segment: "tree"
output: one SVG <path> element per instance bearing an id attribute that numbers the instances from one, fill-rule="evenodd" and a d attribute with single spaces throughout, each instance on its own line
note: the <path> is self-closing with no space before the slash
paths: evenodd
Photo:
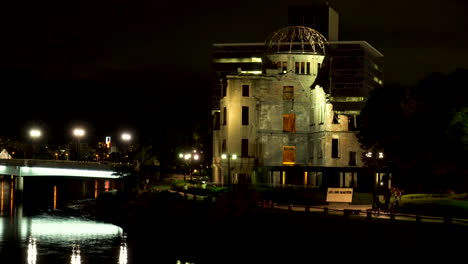
<path id="1" fill-rule="evenodd" d="M 399 174 L 399 181 L 409 186 L 415 186 L 424 182 L 425 189 L 437 189 L 444 185 L 453 188 L 461 186 L 465 179 L 467 170 L 466 166 L 468 131 L 468 98 L 465 94 L 468 88 L 463 81 L 468 75 L 467 70 L 458 70 L 448 75 L 443 75 L 439 73 L 433 73 L 422 80 L 415 86 L 388 85 L 383 88 L 374 90 L 361 113 L 361 127 L 358 134 L 358 138 L 363 148 L 372 151 L 384 151 L 385 155 L 384 165 L 388 166 Z M 372 166 L 368 161 L 367 165 Z"/>

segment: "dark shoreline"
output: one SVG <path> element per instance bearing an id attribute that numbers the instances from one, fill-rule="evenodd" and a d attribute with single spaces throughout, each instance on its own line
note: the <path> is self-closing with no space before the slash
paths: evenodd
<path id="1" fill-rule="evenodd" d="M 421 223 L 375 219 L 369 220 L 348 218 L 341 216 L 316 213 L 277 211 L 257 207 L 243 200 L 222 200 L 215 202 L 186 200 L 183 196 L 170 195 L 159 197 L 155 194 L 144 194 L 133 200 L 120 203 L 115 202 L 106 205 L 97 203 L 97 211 L 107 208 L 99 213 L 98 219 L 118 225 L 128 234 L 128 238 L 142 250 L 139 254 L 148 254 L 152 248 L 159 249 L 172 256 L 185 256 L 188 260 L 195 259 L 195 263 L 211 263 L 221 258 L 224 262 L 242 262 L 247 258 L 261 262 L 274 261 L 281 257 L 290 260 L 295 258 L 299 261 L 309 260 L 310 256 L 305 253 L 311 251 L 349 260 L 349 255 L 360 255 L 368 257 L 381 257 L 391 251 L 392 257 L 416 257 L 413 252 L 418 252 L 418 260 L 431 256 L 440 256 L 450 252 L 447 258 L 464 252 L 464 241 L 468 234 L 468 227 L 435 223 Z M 119 212 L 116 214 L 105 214 L 106 211 Z"/>

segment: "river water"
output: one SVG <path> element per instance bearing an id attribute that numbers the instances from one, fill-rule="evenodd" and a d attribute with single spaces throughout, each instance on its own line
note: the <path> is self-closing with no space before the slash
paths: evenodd
<path id="1" fill-rule="evenodd" d="M 25 196 L 21 205 L 11 190 L 11 181 L 3 179 L 0 183 L 0 263 L 51 264 L 59 263 L 84 264 L 92 263 L 105 264 L 160 263 L 187 263 L 175 256 L 164 251 L 160 251 L 148 245 L 153 238 L 149 237 L 142 241 L 132 240 L 121 227 L 113 224 L 91 219 L 86 217 L 74 214 L 67 214 L 63 208 L 68 202 L 56 200 L 61 196 L 35 193 L 37 197 Z M 53 188 L 45 188 L 44 192 L 57 192 L 57 187 Z M 47 197 L 51 201 L 45 202 L 38 202 L 42 198 L 38 196 Z M 152 257 L 151 261 L 146 259 Z"/>

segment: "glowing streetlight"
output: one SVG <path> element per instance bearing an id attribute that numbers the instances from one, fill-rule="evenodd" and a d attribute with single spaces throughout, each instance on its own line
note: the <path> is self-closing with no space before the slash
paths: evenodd
<path id="1" fill-rule="evenodd" d="M 192 169 L 191 164 L 193 160 L 198 161 L 200 158 L 200 154 L 198 154 L 196 150 L 193 150 L 193 152 L 181 153 L 179 154 L 179 158 L 185 161 L 186 166 L 189 168 L 190 172 L 190 179 L 192 179 Z M 184 170 L 184 182 L 186 179 L 186 175 Z"/>
<path id="2" fill-rule="evenodd" d="M 78 148 L 77 146 L 78 152 L 78 160 L 80 160 L 81 152 L 81 147 L 80 140 L 85 134 L 85 130 L 81 128 L 75 128 L 73 131 L 74 136 L 77 138 L 78 144 Z"/>
<path id="3" fill-rule="evenodd" d="M 122 133 L 121 138 L 122 140 L 126 141 L 130 141 L 132 138 L 131 134 L 127 133 Z"/>
<path id="4" fill-rule="evenodd" d="M 230 163 L 231 159 L 235 160 L 237 159 L 237 155 L 235 154 L 222 154 L 221 157 L 223 159 L 227 159 L 228 165 L 228 188 L 230 188 L 231 182 L 231 168 Z"/>
<path id="5" fill-rule="evenodd" d="M 30 137 L 33 138 L 37 138 L 41 137 L 42 133 L 41 134 L 41 130 L 37 129 L 31 129 L 29 133 Z"/>
<path id="6" fill-rule="evenodd" d="M 41 130 L 37 128 L 33 128 L 31 129 L 30 129 L 29 133 L 30 139 L 31 137 L 33 141 L 32 146 L 33 150 L 32 151 L 32 158 L 35 158 L 36 148 L 37 148 L 36 143 L 37 145 L 37 141 L 42 135 Z"/>

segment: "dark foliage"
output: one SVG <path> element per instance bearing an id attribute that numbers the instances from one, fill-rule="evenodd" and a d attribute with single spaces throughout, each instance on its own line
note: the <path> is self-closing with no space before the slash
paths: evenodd
<path id="1" fill-rule="evenodd" d="M 468 168 L 465 161 L 468 156 L 467 148 L 468 114 L 468 88 L 464 80 L 468 75 L 468 71 L 464 69 L 459 69 L 447 75 L 436 73 L 429 75 L 415 86 L 407 87 L 395 84 L 388 85 L 381 89 L 374 90 L 361 114 L 361 127 L 358 137 L 363 148 L 375 153 L 380 151 L 385 153 L 385 159 L 380 159 L 362 157 L 368 166 L 378 168 L 387 167 L 397 172 L 396 179 L 399 183 L 408 187 L 423 186 L 425 190 L 431 190 L 440 189 L 442 185 L 446 188 L 452 188 L 463 189 L 466 182 L 466 173 Z"/>

